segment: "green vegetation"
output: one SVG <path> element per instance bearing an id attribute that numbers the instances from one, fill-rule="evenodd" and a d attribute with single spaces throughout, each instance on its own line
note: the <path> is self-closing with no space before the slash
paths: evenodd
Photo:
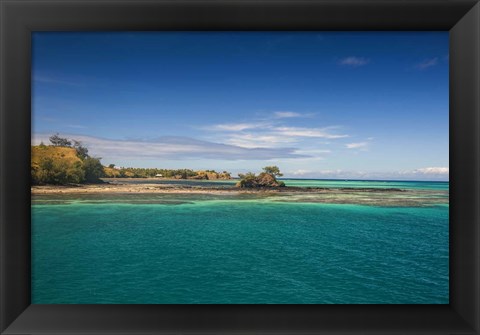
<path id="1" fill-rule="evenodd" d="M 66 147 L 70 147 L 71 145 L 71 143 L 68 139 L 59 137 L 59 136 L 58 132 L 57 134 L 51 136 L 49 139 L 53 146 Z"/>
<path id="2" fill-rule="evenodd" d="M 104 168 L 105 177 L 112 178 L 151 178 L 158 177 L 172 179 L 187 179 L 208 180 L 227 179 L 231 179 L 231 173 L 224 171 L 220 173 L 213 170 L 204 170 L 196 171 L 189 169 L 170 169 L 148 168 L 135 168 L 131 167 L 121 168 L 116 168 L 114 164 L 110 164 L 109 166 Z"/>
<path id="3" fill-rule="evenodd" d="M 236 185 L 237 187 L 248 188 L 278 187 L 284 187 L 285 183 L 276 179 L 277 176 L 283 176 L 278 167 L 276 166 L 268 166 L 263 168 L 263 172 L 262 172 L 257 176 L 255 173 L 249 172 L 245 174 L 239 174 L 240 180 Z"/>
<path id="4" fill-rule="evenodd" d="M 263 168 L 263 172 L 274 176 L 276 177 L 280 177 L 284 175 L 282 174 L 277 166 L 268 166 Z"/>
<path id="5" fill-rule="evenodd" d="M 104 176 L 103 167 L 100 162 L 100 158 L 96 158 L 88 156 L 88 149 L 83 146 L 79 141 L 73 140 L 73 147 L 71 141 L 65 138 L 61 138 L 57 134 L 50 137 L 51 145 L 46 145 L 42 143 L 38 146 L 31 146 L 31 172 L 32 184 L 36 185 L 51 184 L 57 184 L 62 185 L 67 184 L 94 183 L 103 182 L 99 179 Z"/>
<path id="6" fill-rule="evenodd" d="M 100 181 L 100 178 L 104 176 L 104 169 L 101 163 L 100 164 L 100 159 L 94 158 L 87 156 L 83 161 L 83 166 L 85 170 L 85 181 L 89 183 L 96 183 Z"/>

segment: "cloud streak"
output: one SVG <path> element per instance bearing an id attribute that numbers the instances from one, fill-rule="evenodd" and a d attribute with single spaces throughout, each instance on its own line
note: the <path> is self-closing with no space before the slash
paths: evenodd
<path id="1" fill-rule="evenodd" d="M 287 111 L 273 113 L 273 118 L 260 120 L 258 123 L 250 122 L 244 122 L 212 125 L 201 128 L 203 129 L 216 132 L 213 136 L 209 133 L 209 138 L 215 138 L 215 141 L 246 148 L 275 148 L 307 140 L 328 139 L 339 139 L 349 137 L 349 135 L 336 132 L 340 127 L 336 126 L 323 127 L 319 128 L 315 127 L 295 127 L 282 124 L 282 118 L 306 117 L 308 115 Z"/>
<path id="2" fill-rule="evenodd" d="M 72 81 L 59 79 L 55 77 L 39 75 L 38 74 L 33 76 L 33 81 L 38 83 L 49 84 L 67 85 L 72 86 L 84 86 L 80 84 L 80 83 Z"/>
<path id="3" fill-rule="evenodd" d="M 288 111 L 277 111 L 273 113 L 273 118 L 277 119 L 288 118 L 303 118 L 310 117 L 315 114 L 312 113 L 304 114 L 296 112 Z"/>
<path id="4" fill-rule="evenodd" d="M 346 147 L 349 149 L 365 149 L 367 148 L 369 143 L 367 142 L 358 142 L 356 143 L 352 143 L 346 144 Z"/>
<path id="5" fill-rule="evenodd" d="M 352 67 L 358 67 L 366 65 L 370 62 L 368 59 L 361 57 L 350 56 L 342 59 L 338 62 L 340 65 Z"/>
<path id="6" fill-rule="evenodd" d="M 449 173 L 449 168 L 447 167 L 427 167 L 425 168 L 421 168 L 414 171 L 415 173 L 424 174 L 429 174 L 444 175 L 448 175 Z"/>
<path id="7" fill-rule="evenodd" d="M 295 139 L 283 136 L 268 134 L 264 135 L 260 134 L 242 133 L 236 133 L 230 135 L 226 142 L 226 143 L 237 146 L 248 148 L 271 147 L 275 147 L 281 145 L 290 144 L 296 142 Z"/>
<path id="8" fill-rule="evenodd" d="M 334 134 L 329 131 L 334 127 L 316 128 L 312 128 L 290 127 L 277 127 L 273 129 L 277 134 L 285 136 L 298 137 L 309 137 L 318 138 L 335 139 L 348 137 L 350 135 L 342 134 Z"/>
<path id="9" fill-rule="evenodd" d="M 309 156 L 296 153 L 296 149 L 287 147 L 277 148 L 247 148 L 229 144 L 224 144 L 199 140 L 186 137 L 176 137 L 166 136 L 151 140 L 119 140 L 100 138 L 91 136 L 81 135 L 61 134 L 60 136 L 78 140 L 88 147 L 91 154 L 107 159 L 111 161 L 118 160 L 152 159 L 165 160 L 202 159 L 229 160 L 263 160 L 287 158 L 301 158 Z M 33 136 L 33 143 L 38 144 L 42 141 L 49 144 L 49 135 L 43 134 L 38 134 Z"/>
<path id="10" fill-rule="evenodd" d="M 229 131 L 233 131 L 233 132 L 237 131 L 241 131 L 250 129 L 254 129 L 264 127 L 267 125 L 260 123 L 231 123 L 229 124 L 220 124 L 207 127 L 208 130 Z"/>
<path id="11" fill-rule="evenodd" d="M 438 57 L 434 57 L 434 58 L 424 60 L 424 61 L 417 64 L 416 67 L 417 69 L 424 70 L 437 65 L 438 63 Z"/>

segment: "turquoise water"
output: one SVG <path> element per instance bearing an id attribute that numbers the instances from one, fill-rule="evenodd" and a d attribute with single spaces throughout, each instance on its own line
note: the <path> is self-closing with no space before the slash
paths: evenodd
<path id="1" fill-rule="evenodd" d="M 363 188 L 367 187 L 378 188 L 390 188 L 413 189 L 442 190 L 448 191 L 449 186 L 449 182 L 438 181 L 434 182 L 428 181 L 379 181 L 357 180 L 325 180 L 303 179 L 285 179 L 279 178 L 285 182 L 286 186 L 307 187 L 344 188 L 342 187 L 355 188 Z M 111 181 L 117 181 L 124 184 L 140 184 L 145 183 L 196 186 L 221 187 L 230 187 L 239 181 L 237 180 L 180 180 L 158 179 L 150 179 L 147 181 L 144 179 L 105 179 Z"/>
<path id="2" fill-rule="evenodd" d="M 188 194 L 166 194 L 132 195 L 34 196 L 32 210 L 32 304 L 99 304 L 146 303 L 187 304 L 194 303 L 353 304 L 385 303 L 390 304 L 445 304 L 449 303 L 448 278 L 448 203 L 410 206 L 369 206 L 353 204 L 315 203 L 293 199 L 253 195 L 232 196 Z M 422 190 L 439 190 L 436 183 L 412 184 L 407 187 Z M 442 191 L 448 190 L 448 183 L 442 183 Z"/>

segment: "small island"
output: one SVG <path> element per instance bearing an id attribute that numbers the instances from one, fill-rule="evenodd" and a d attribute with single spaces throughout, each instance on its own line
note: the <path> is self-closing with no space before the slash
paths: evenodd
<path id="1" fill-rule="evenodd" d="M 245 174 L 239 174 L 240 180 L 236 185 L 237 187 L 246 188 L 261 188 L 282 187 L 286 187 L 285 183 L 276 179 L 276 177 L 280 177 L 284 175 L 280 171 L 280 169 L 276 166 L 268 166 L 263 168 L 263 170 L 258 176 L 254 173 L 250 172 Z"/>

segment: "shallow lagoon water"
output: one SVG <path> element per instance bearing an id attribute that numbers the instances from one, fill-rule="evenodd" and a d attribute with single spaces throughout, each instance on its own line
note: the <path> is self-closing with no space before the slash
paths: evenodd
<path id="1" fill-rule="evenodd" d="M 35 196 L 32 208 L 32 303 L 96 304 L 149 303 L 246 303 L 341 304 L 387 303 L 448 304 L 448 197 L 434 203 L 428 202 L 429 190 L 436 189 L 436 185 L 410 186 L 425 197 L 424 205 L 407 206 L 369 205 L 341 203 L 325 203 L 308 201 L 299 196 L 176 194 Z"/>
<path id="2" fill-rule="evenodd" d="M 287 186 L 296 187 L 315 187 L 338 188 L 344 187 L 353 188 L 364 188 L 368 187 L 377 188 L 391 188 L 412 189 L 435 190 L 439 190 L 448 191 L 449 183 L 442 181 L 380 181 L 376 180 L 372 181 L 366 180 L 335 180 L 301 179 L 290 179 L 280 178 Z M 160 179 L 148 179 L 148 184 L 166 184 L 182 186 L 182 185 L 189 186 L 220 187 L 231 187 L 239 180 L 182 180 Z M 106 178 L 105 180 L 115 183 L 122 183 L 141 184 L 146 183 L 146 179 L 124 179 Z"/>

